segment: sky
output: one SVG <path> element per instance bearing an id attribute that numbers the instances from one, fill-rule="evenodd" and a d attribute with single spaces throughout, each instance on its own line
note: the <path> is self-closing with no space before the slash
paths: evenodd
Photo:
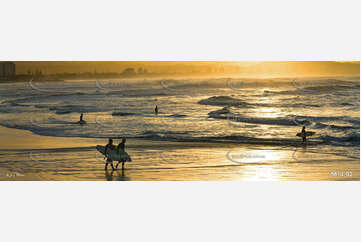
<path id="1" fill-rule="evenodd" d="M 17 74 L 25 74 L 29 71 L 41 70 L 45 74 L 52 74 L 68 72 L 72 73 L 95 72 L 99 73 L 104 72 L 114 72 L 119 73 L 128 68 L 133 68 L 138 71 L 139 68 L 146 69 L 150 73 L 184 75 L 194 74 L 195 75 L 231 75 L 264 77 L 273 76 L 285 77 L 294 76 L 329 76 L 336 75 L 359 76 L 360 72 L 360 61 L 346 61 L 342 62 L 330 61 L 295 61 L 273 62 L 220 62 L 216 61 L 212 62 L 208 61 L 154 61 L 121 61 L 117 62 L 113 61 L 79 61 L 75 62 L 69 61 L 23 61 L 21 62 L 15 62 L 17 71 Z"/>

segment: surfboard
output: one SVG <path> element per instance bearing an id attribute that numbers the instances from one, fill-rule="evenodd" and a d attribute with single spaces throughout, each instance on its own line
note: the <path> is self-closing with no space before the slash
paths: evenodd
<path id="1" fill-rule="evenodd" d="M 97 150 L 108 158 L 109 158 L 114 161 L 121 161 L 130 162 L 132 161 L 131 158 L 127 152 L 120 151 L 120 153 L 119 153 L 115 150 L 109 149 L 107 150 L 107 154 L 105 154 L 105 146 L 97 145 L 96 148 Z"/>
<path id="2" fill-rule="evenodd" d="M 82 120 L 80 121 L 79 121 L 76 123 L 82 125 L 86 124 L 86 121 Z"/>
<path id="3" fill-rule="evenodd" d="M 308 136 L 312 136 L 316 133 L 312 131 L 308 131 L 306 132 L 305 133 L 306 138 Z M 296 136 L 301 137 L 303 137 L 303 133 L 301 132 L 299 133 L 297 133 Z"/>

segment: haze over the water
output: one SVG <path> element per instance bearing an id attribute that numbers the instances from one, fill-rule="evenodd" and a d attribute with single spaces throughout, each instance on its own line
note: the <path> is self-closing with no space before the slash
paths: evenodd
<path id="1" fill-rule="evenodd" d="M 296 61 L 274 62 L 229 62 L 189 61 L 185 62 L 179 61 L 138 61 L 134 62 L 130 61 L 78 61 L 74 62 L 70 61 L 21 61 L 15 62 L 17 67 L 17 74 L 25 74 L 37 70 L 41 70 L 43 74 L 72 73 L 83 73 L 87 72 L 94 73 L 120 73 L 130 68 L 136 72 L 141 71 L 152 74 L 174 75 L 185 76 L 183 75 L 206 76 L 223 76 L 225 75 L 251 77 L 281 77 L 304 76 L 358 76 L 360 73 L 359 62 L 347 61 L 349 62 L 323 61 Z"/>

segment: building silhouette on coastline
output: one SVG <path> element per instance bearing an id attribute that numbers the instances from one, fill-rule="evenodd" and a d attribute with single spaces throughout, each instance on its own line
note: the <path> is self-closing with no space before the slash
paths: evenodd
<path id="1" fill-rule="evenodd" d="M 0 62 L 0 77 L 8 77 L 15 76 L 16 74 L 16 65 L 12 62 Z"/>

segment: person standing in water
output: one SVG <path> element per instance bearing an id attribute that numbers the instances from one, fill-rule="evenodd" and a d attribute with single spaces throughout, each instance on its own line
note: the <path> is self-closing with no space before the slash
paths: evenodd
<path id="1" fill-rule="evenodd" d="M 117 146 L 117 150 L 120 155 L 120 152 L 125 152 L 125 148 L 126 138 L 122 138 L 122 142 Z M 124 170 L 124 165 L 125 161 L 126 160 L 122 159 L 119 161 L 118 162 L 116 166 L 116 170 L 117 169 L 119 164 L 122 163 L 122 170 Z"/>
<path id="2" fill-rule="evenodd" d="M 154 110 L 156 115 L 158 115 L 158 106 L 156 104 L 155 110 Z"/>
<path id="3" fill-rule="evenodd" d="M 81 113 L 80 118 L 80 119 L 77 123 L 81 125 L 83 125 L 87 123 L 85 122 L 87 121 L 83 120 L 83 113 Z"/>
<path id="4" fill-rule="evenodd" d="M 105 156 L 107 154 L 107 150 L 109 149 L 113 149 L 114 151 L 115 147 L 113 144 L 113 140 L 110 138 L 109 137 L 108 143 L 105 147 L 105 153 L 104 151 Z M 105 166 L 105 170 L 107 170 L 108 164 L 111 164 L 112 170 L 115 170 L 113 165 L 113 161 L 110 158 L 106 157 L 107 158 Z"/>
<path id="5" fill-rule="evenodd" d="M 306 132 L 305 128 L 306 128 L 304 125 L 301 132 L 302 136 L 301 134 L 303 141 L 303 143 L 306 143 Z"/>

